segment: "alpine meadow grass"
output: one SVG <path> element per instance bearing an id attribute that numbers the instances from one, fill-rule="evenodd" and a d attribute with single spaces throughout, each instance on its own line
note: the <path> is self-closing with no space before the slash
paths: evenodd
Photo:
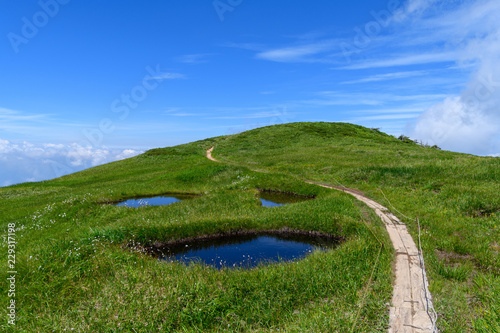
<path id="1" fill-rule="evenodd" d="M 440 332 L 493 332 L 500 327 L 500 195 L 500 158 L 481 157 L 438 150 L 399 140 L 376 130 L 340 123 L 295 123 L 261 128 L 234 135 L 212 138 L 174 147 L 153 149 L 139 156 L 97 167 L 49 181 L 21 184 L 0 189 L 0 222 L 5 236 L 10 225 L 15 224 L 16 246 L 16 326 L 0 321 L 1 328 L 8 332 L 50 332 L 54 331 L 99 332 L 252 332 L 384 332 L 388 326 L 388 310 L 392 293 L 394 251 L 383 224 L 373 211 L 347 194 L 306 183 L 312 181 L 355 188 L 387 207 L 406 223 L 415 241 L 421 240 Z M 343 241 L 336 249 L 315 252 L 299 261 L 257 266 L 252 269 L 217 269 L 200 264 L 165 263 L 145 253 L 144 248 L 151 244 L 201 236 L 230 233 L 243 230 L 286 230 L 317 231 L 341 237 Z M 169 193 L 198 195 L 192 199 L 168 205 L 136 208 L 118 207 L 106 203 L 144 196 L 164 195 Z M 315 198 L 279 207 L 261 207 L 258 190 L 291 193 Z M 1 303 L 8 305 L 9 274 L 5 268 L 0 274 Z M 217 162 L 207 160 L 205 151 L 212 147 Z M 8 243 L 4 236 L 1 249 L 7 261 Z"/>

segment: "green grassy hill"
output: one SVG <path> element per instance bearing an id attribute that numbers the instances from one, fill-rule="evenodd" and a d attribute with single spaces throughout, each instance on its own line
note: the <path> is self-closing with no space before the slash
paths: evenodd
<path id="1" fill-rule="evenodd" d="M 417 242 L 418 229 L 414 218 L 418 216 L 421 227 L 421 239 L 440 330 L 446 332 L 472 331 L 493 332 L 500 329 L 500 195 L 500 158 L 488 158 L 442 151 L 399 140 L 381 132 L 350 124 L 328 123 L 295 123 L 265 127 L 234 135 L 214 138 L 174 147 L 155 149 L 133 158 L 97 167 L 50 181 L 0 188 L 0 223 L 6 236 L 9 224 L 15 223 L 16 253 L 16 329 L 2 321 L 0 325 L 8 331 L 36 332 L 71 330 L 104 332 L 207 331 L 346 331 L 386 331 L 391 294 L 393 250 L 382 223 L 372 211 L 346 194 L 305 183 L 306 180 L 355 188 L 389 208 L 405 222 Z M 331 233 L 344 239 L 342 245 L 328 252 L 318 252 L 296 263 L 261 266 L 252 270 L 218 270 L 200 265 L 166 264 L 140 251 L 145 245 L 190 237 L 243 230 L 275 230 L 283 228 Z M 128 208 L 100 204 L 128 198 L 166 193 L 199 193 L 199 198 L 162 207 Z M 257 188 L 315 196 L 314 200 L 272 209 L 261 207 L 256 196 Z M 6 270 L 0 272 L 1 303 L 9 304 L 7 274 Z M 204 153 L 212 146 L 219 163 L 207 160 Z M 7 262 L 8 244 L 6 237 L 1 244 Z"/>

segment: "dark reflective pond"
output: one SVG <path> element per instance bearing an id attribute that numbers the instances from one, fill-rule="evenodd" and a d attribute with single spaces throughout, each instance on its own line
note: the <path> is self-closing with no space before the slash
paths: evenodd
<path id="1" fill-rule="evenodd" d="M 256 266 L 260 263 L 270 263 L 282 261 L 288 261 L 301 259 L 310 253 L 316 250 L 320 250 L 325 251 L 336 246 L 340 243 L 336 238 L 329 236 L 316 236 L 289 234 L 285 235 L 261 234 L 252 235 L 230 236 L 201 240 L 194 242 L 176 244 L 159 249 L 155 252 L 160 253 L 159 259 L 171 262 L 175 261 L 185 263 L 196 262 L 200 262 L 218 269 L 225 267 L 231 268 L 234 267 L 251 268 Z"/>
<path id="2" fill-rule="evenodd" d="M 285 194 L 277 193 L 264 192 L 260 192 L 259 195 L 260 201 L 261 199 L 262 206 L 267 207 L 275 207 L 282 206 L 287 204 L 296 203 L 312 199 L 302 196 L 297 196 Z"/>
<path id="3" fill-rule="evenodd" d="M 117 203 L 115 206 L 124 206 L 128 207 L 137 208 L 145 206 L 158 206 L 167 205 L 184 200 L 192 199 L 196 197 L 195 195 L 184 195 L 178 194 L 180 195 L 174 194 L 176 195 L 170 195 L 151 197 L 146 197 L 131 199 Z"/>

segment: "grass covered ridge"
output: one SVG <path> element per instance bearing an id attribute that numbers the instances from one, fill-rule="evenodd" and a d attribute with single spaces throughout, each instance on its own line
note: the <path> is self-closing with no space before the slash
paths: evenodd
<path id="1" fill-rule="evenodd" d="M 382 132 L 350 124 L 332 123 L 294 123 L 265 127 L 234 135 L 214 138 L 174 147 L 155 149 L 133 158 L 101 166 L 49 181 L 0 188 L 0 224 L 5 235 L 9 223 L 16 223 L 17 324 L 14 329 L 1 320 L 0 325 L 6 331 L 35 332 L 71 330 L 105 332 L 206 331 L 307 332 L 381 332 L 387 330 L 388 308 L 392 291 L 392 262 L 394 254 L 382 222 L 371 210 L 347 194 L 307 184 L 305 180 L 357 188 L 398 215 L 418 243 L 418 229 L 414 218 L 418 216 L 421 228 L 421 238 L 431 290 L 438 315 L 438 326 L 441 332 L 500 332 L 500 158 L 481 157 L 438 150 L 399 140 Z M 261 266 L 252 270 L 216 270 L 200 265 L 188 266 L 163 263 L 138 251 L 146 244 L 245 230 L 279 230 L 284 228 L 330 233 L 344 238 L 342 245 L 326 253 L 318 252 L 296 263 Z M 200 194 L 197 198 L 163 207 L 128 208 L 97 204 L 135 197 L 167 193 Z M 259 189 L 313 196 L 317 199 L 276 208 L 261 207 L 256 194 Z M 7 275 L 3 270 L 0 274 L 0 302 L 7 305 Z M 207 160 L 204 153 L 212 146 L 219 163 Z M 0 251 L 8 252 L 5 238 Z"/>
<path id="2" fill-rule="evenodd" d="M 377 131 L 350 124 L 332 123 L 295 123 L 261 128 L 232 136 L 217 144 L 213 154 L 215 158 L 269 172 L 335 185 L 341 184 L 364 191 L 367 195 L 390 209 L 407 224 L 414 240 L 418 241 L 418 231 L 415 217 L 419 218 L 421 226 L 421 238 L 430 284 L 430 288 L 439 317 L 438 326 L 442 332 L 500 332 L 500 158 L 483 157 L 438 150 L 418 145 L 410 141 L 405 142 Z M 412 219 L 407 220 L 400 212 Z"/>
<path id="3" fill-rule="evenodd" d="M 169 148 L 155 149 L 137 157 L 101 166 L 46 182 L 23 184 L 0 189 L 0 223 L 5 234 L 9 223 L 16 224 L 16 327 L 7 325 L 6 320 L 0 322 L 2 330 L 25 332 L 65 331 L 90 332 L 223 331 L 338 331 L 354 328 L 358 331 L 385 331 L 388 322 L 387 307 L 392 292 L 391 263 L 393 256 L 389 241 L 382 224 L 373 212 L 348 195 L 302 182 L 298 177 L 279 172 L 259 173 L 242 166 L 212 162 L 205 158 L 205 150 L 230 138 L 220 137 Z M 279 230 L 284 229 L 329 233 L 344 238 L 342 245 L 328 252 L 316 252 L 301 261 L 260 267 L 250 270 L 218 270 L 200 265 L 187 266 L 162 262 L 139 251 L 145 244 L 243 230 Z M 138 209 L 99 204 L 133 197 L 156 195 L 166 193 L 186 193 L 199 194 L 197 198 L 162 207 L 146 207 Z M 316 199 L 277 208 L 260 207 L 256 189 L 294 193 Z M 0 273 L 1 304 L 7 304 L 7 273 Z M 5 238 L 1 246 L 3 253 L 8 253 Z"/>

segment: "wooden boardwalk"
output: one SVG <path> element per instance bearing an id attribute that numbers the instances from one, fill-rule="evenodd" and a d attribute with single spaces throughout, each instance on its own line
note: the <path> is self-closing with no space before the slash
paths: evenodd
<path id="1" fill-rule="evenodd" d="M 433 310 L 431 297 L 428 287 L 428 283 L 423 265 L 423 259 L 420 255 L 417 247 L 406 227 L 402 222 L 385 207 L 374 201 L 360 194 L 360 192 L 355 190 L 335 186 L 319 185 L 328 188 L 341 190 L 352 195 L 374 210 L 384 223 L 396 252 L 395 279 L 391 306 L 390 311 L 390 327 L 388 332 L 393 333 L 430 333 L 437 332 L 432 314 Z"/>

